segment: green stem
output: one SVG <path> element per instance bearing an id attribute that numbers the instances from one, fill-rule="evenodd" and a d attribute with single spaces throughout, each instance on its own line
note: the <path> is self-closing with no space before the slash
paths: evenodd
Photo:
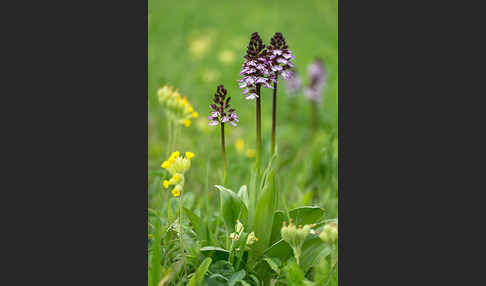
<path id="1" fill-rule="evenodd" d="M 172 147 L 171 153 L 172 152 L 176 151 L 174 149 L 177 144 L 177 136 L 179 128 L 179 125 L 178 124 L 174 124 L 173 133 L 173 140 L 171 148 Z"/>
<path id="2" fill-rule="evenodd" d="M 300 265 L 300 261 L 301 249 L 297 247 L 292 247 L 294 254 L 295 260 L 296 258 L 297 265 L 301 266 Z"/>
<path id="3" fill-rule="evenodd" d="M 184 270 L 184 274 L 186 274 L 186 258 L 184 249 L 183 238 L 183 226 L 182 228 L 183 222 L 183 214 L 182 216 L 183 210 L 183 202 L 182 197 L 183 199 L 182 192 L 181 190 L 179 205 L 179 228 L 180 238 L 179 236 L 180 242 L 180 246 L 181 252 L 183 259 Z"/>
<path id="4" fill-rule="evenodd" d="M 273 103 L 272 122 L 272 141 L 271 152 L 271 156 L 273 156 L 275 152 L 276 138 L 276 112 L 277 100 L 276 96 L 277 92 L 277 82 L 276 80 L 274 84 L 273 97 Z"/>
<path id="5" fill-rule="evenodd" d="M 311 104 L 312 111 L 311 109 L 312 116 L 312 134 L 316 134 L 315 133 L 317 129 L 318 123 L 317 104 L 317 103 L 313 101 L 312 100 Z"/>
<path id="6" fill-rule="evenodd" d="M 226 151 L 225 153 L 225 139 L 224 128 L 224 124 L 225 123 L 221 122 L 221 144 L 222 150 L 223 168 L 223 185 L 226 186 L 227 172 Z"/>
<path id="7" fill-rule="evenodd" d="M 167 120 L 167 153 L 167 158 L 170 154 L 171 150 L 172 134 L 172 121 L 168 119 L 168 116 L 166 116 Z"/>
<path id="8" fill-rule="evenodd" d="M 256 101 L 256 141 L 257 139 L 256 146 L 256 164 L 257 176 L 259 179 L 260 175 L 260 171 L 261 151 L 261 95 L 260 91 L 261 87 L 261 84 L 257 84 L 256 87 L 257 98 Z"/>

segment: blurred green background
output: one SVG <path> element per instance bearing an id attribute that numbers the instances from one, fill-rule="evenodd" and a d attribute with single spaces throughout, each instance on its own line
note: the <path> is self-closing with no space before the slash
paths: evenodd
<path id="1" fill-rule="evenodd" d="M 210 103 L 218 84 L 224 84 L 240 119 L 238 127 L 227 126 L 228 188 L 236 190 L 243 184 L 249 184 L 250 171 L 254 166 L 254 158 L 250 156 L 255 146 L 255 102 L 245 100 L 238 86 L 239 72 L 251 33 L 258 31 L 266 45 L 275 32 L 282 32 L 295 57 L 294 62 L 304 84 L 308 85 L 307 67 L 316 56 L 322 58 L 328 73 L 328 84 L 323 94 L 324 100 L 319 106 L 319 131 L 311 135 L 310 103 L 301 92 L 297 97 L 288 97 L 283 82 L 279 80 L 277 126 L 277 140 L 279 153 L 278 178 L 281 201 L 281 207 L 294 207 L 313 204 L 326 208 L 328 218 L 337 218 L 337 165 L 338 9 L 338 0 L 292 1 L 169 1 L 149 0 L 148 22 L 149 32 L 148 39 L 149 165 L 149 207 L 163 209 L 166 204 L 166 196 L 159 196 L 160 192 L 166 192 L 159 183 L 169 175 L 159 166 L 167 157 L 167 153 L 176 150 L 167 150 L 167 125 L 164 112 L 157 99 L 157 89 L 165 84 L 172 85 L 185 95 L 200 115 L 189 128 L 181 126 L 175 148 L 181 152 L 190 151 L 195 153 L 191 169 L 187 174 L 185 192 L 185 203 L 197 213 L 204 207 L 204 198 L 208 198 L 216 214 L 218 199 L 217 192 L 213 185 L 222 183 L 219 127 L 207 127 Z M 262 88 L 262 127 L 263 145 L 262 168 L 269 160 L 271 128 L 272 90 Z M 236 140 L 240 140 L 240 149 L 236 148 Z"/>

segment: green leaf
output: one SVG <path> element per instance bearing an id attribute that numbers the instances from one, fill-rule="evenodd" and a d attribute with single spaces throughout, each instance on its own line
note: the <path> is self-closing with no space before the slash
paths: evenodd
<path id="1" fill-rule="evenodd" d="M 313 236 L 305 240 L 302 248 L 302 252 L 300 260 L 300 265 L 302 270 L 306 272 L 314 265 L 318 262 L 319 257 L 325 257 L 331 253 L 331 250 L 328 245 L 321 240 L 318 236 Z"/>
<path id="2" fill-rule="evenodd" d="M 158 215 L 157 211 L 153 210 L 155 209 L 148 208 L 148 216 L 154 216 L 158 217 Z"/>
<path id="3" fill-rule="evenodd" d="M 294 261 L 290 261 L 287 265 L 283 270 L 289 286 L 302 286 L 307 285 L 305 275 L 304 273 Z"/>
<path id="4" fill-rule="evenodd" d="M 256 171 L 254 168 L 251 172 L 250 181 L 249 203 L 249 208 L 248 206 L 249 215 L 248 213 L 249 219 L 249 223 L 248 227 L 251 231 L 253 229 L 253 225 L 255 214 L 258 191 L 257 188 L 258 188 Z"/>
<path id="5" fill-rule="evenodd" d="M 304 206 L 306 207 L 301 207 L 293 209 L 289 211 L 289 216 L 294 220 L 294 224 L 297 225 L 301 225 L 318 223 L 323 217 L 325 212 L 322 208 L 315 206 Z"/>
<path id="6" fill-rule="evenodd" d="M 228 283 L 228 286 L 233 286 L 238 282 L 239 282 L 244 279 L 244 278 L 246 275 L 246 271 L 243 269 L 233 274 L 231 278 Z"/>
<path id="7" fill-rule="evenodd" d="M 267 263 L 274 272 L 278 274 L 280 273 L 280 270 L 278 266 L 275 261 L 274 261 L 270 258 L 263 258 L 263 261 L 267 262 Z"/>
<path id="8" fill-rule="evenodd" d="M 193 212 L 189 209 L 185 207 L 183 207 L 184 211 L 186 215 L 189 219 L 195 231 L 198 235 L 200 238 L 202 235 L 201 222 L 199 216 L 198 216 Z"/>
<path id="9" fill-rule="evenodd" d="M 235 228 L 236 221 L 240 218 L 240 214 L 242 214 L 242 222 L 243 224 L 245 219 L 247 220 L 248 213 L 245 206 L 242 213 L 244 205 L 241 199 L 231 190 L 225 188 L 225 187 L 218 185 L 214 186 L 220 190 L 220 211 L 222 215 L 226 228 L 229 233 L 234 232 Z"/>
<path id="10" fill-rule="evenodd" d="M 287 261 L 287 259 L 293 256 L 293 252 L 292 249 L 286 241 L 285 243 L 282 239 L 272 245 L 267 249 L 264 251 L 265 256 L 278 258 L 282 261 Z"/>
<path id="11" fill-rule="evenodd" d="M 310 235 L 305 241 L 302 247 L 302 253 L 300 259 L 300 264 L 305 273 L 312 266 L 317 263 L 319 257 L 324 257 L 330 254 L 331 251 L 327 244 L 323 243 L 321 239 L 316 235 Z M 283 261 L 287 261 L 288 259 L 293 257 L 293 252 L 291 247 L 285 241 L 281 240 L 267 249 L 264 253 L 267 257 L 277 258 Z"/>
<path id="12" fill-rule="evenodd" d="M 260 281 L 255 275 L 251 274 L 250 273 L 249 278 L 250 278 L 255 282 L 256 286 L 260 286 Z"/>
<path id="13" fill-rule="evenodd" d="M 254 261 L 261 256 L 269 244 L 273 222 L 274 212 L 277 205 L 277 194 L 275 184 L 274 172 L 272 169 L 269 174 L 257 204 L 253 226 L 253 230 L 258 240 L 252 247 L 252 251 L 250 253 L 250 261 Z"/>
<path id="14" fill-rule="evenodd" d="M 195 273 L 192 277 L 187 285 L 190 286 L 200 286 L 204 277 L 204 276 L 208 269 L 212 261 L 212 259 L 208 257 L 201 263 L 201 264 L 198 268 Z"/>
<path id="15" fill-rule="evenodd" d="M 228 261 L 224 260 L 220 260 L 212 264 L 210 269 L 211 273 L 215 274 L 219 274 L 223 276 L 228 280 L 231 278 L 234 272 L 234 269 L 232 265 Z"/>
<path id="16" fill-rule="evenodd" d="M 326 219 L 326 220 L 315 224 L 314 230 L 315 229 L 316 229 L 320 227 L 325 225 L 327 223 L 331 223 L 333 222 L 338 223 L 338 219 L 336 218 L 334 219 Z"/>
<path id="17" fill-rule="evenodd" d="M 161 246 L 162 236 L 163 232 L 161 224 L 160 219 L 156 218 L 154 225 L 155 229 L 153 245 L 153 249 L 151 259 L 149 266 L 151 267 L 151 278 L 152 286 L 157 286 L 157 284 L 161 278 L 162 273 L 162 268 L 160 262 L 162 258 L 161 256 L 162 252 Z"/>
<path id="18" fill-rule="evenodd" d="M 203 254 L 203 255 L 211 257 L 215 260 L 224 260 L 228 259 L 229 255 L 229 251 L 226 250 L 218 247 L 212 246 L 207 246 L 200 249 L 200 250 Z"/>
<path id="19" fill-rule="evenodd" d="M 247 208 L 248 208 L 248 203 L 249 199 L 248 194 L 247 187 L 248 186 L 245 185 L 241 186 L 238 192 L 238 197 L 240 198 Z"/>
<path id="20" fill-rule="evenodd" d="M 277 210 L 274 214 L 273 226 L 272 227 L 272 232 L 269 244 L 273 244 L 281 239 L 281 230 L 283 221 L 288 221 L 288 219 L 286 215 L 283 211 Z"/>

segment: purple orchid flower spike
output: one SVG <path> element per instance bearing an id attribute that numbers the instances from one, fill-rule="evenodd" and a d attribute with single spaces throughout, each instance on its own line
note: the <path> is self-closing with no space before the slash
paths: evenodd
<path id="1" fill-rule="evenodd" d="M 278 75 L 281 75 L 284 80 L 289 80 L 293 77 L 293 73 L 290 69 L 294 67 L 292 61 L 295 57 L 289 49 L 283 36 L 281 32 L 277 32 L 271 39 L 271 44 L 267 47 L 269 60 L 271 61 L 270 64 L 274 73 L 274 79 L 278 79 Z"/>
<path id="2" fill-rule="evenodd" d="M 214 96 L 213 101 L 214 103 L 210 105 L 211 110 L 209 118 L 209 125 L 212 126 L 221 125 L 221 138 L 223 169 L 223 185 L 226 185 L 227 175 L 227 164 L 226 159 L 225 144 L 224 125 L 228 122 L 236 127 L 239 120 L 234 108 L 231 108 L 229 104 L 231 97 L 226 97 L 227 91 L 223 85 L 218 85 L 217 90 Z"/>
<path id="3" fill-rule="evenodd" d="M 327 83 L 327 73 L 325 68 L 321 59 L 318 58 L 309 65 L 308 69 L 308 73 L 310 77 L 311 81 L 309 87 L 306 89 L 305 93 L 308 99 L 316 103 L 320 103 L 322 100 L 322 93 Z"/>
<path id="4" fill-rule="evenodd" d="M 210 116 L 208 117 L 210 126 L 215 126 L 220 123 L 222 124 L 228 122 L 237 127 L 236 122 L 240 121 L 239 120 L 234 108 L 230 108 L 230 104 L 229 104 L 231 97 L 226 97 L 227 91 L 222 84 L 217 87 L 217 91 L 213 99 L 214 103 L 210 105 L 211 110 L 210 112 Z"/>
<path id="5" fill-rule="evenodd" d="M 291 97 L 297 95 L 301 89 L 302 82 L 300 77 L 298 73 L 295 71 L 294 70 L 292 77 L 285 81 L 286 88 L 289 96 Z"/>
<path id="6" fill-rule="evenodd" d="M 256 85 L 259 84 L 268 88 L 273 88 L 271 84 L 273 79 L 273 74 L 271 62 L 268 57 L 265 47 L 258 33 L 254 32 L 251 37 L 247 50 L 240 74 L 242 77 L 239 81 L 239 88 L 243 89 L 243 94 L 247 100 L 252 100 L 258 97 L 258 93 L 256 89 Z"/>

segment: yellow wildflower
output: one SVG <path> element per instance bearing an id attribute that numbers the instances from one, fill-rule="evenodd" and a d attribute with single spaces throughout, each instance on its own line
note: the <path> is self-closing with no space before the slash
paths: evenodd
<path id="1" fill-rule="evenodd" d="M 174 159 L 180 156 L 180 152 L 178 151 L 176 151 L 172 153 L 170 157 L 170 158 L 174 158 Z"/>
<path id="2" fill-rule="evenodd" d="M 211 44 L 211 39 L 208 37 L 202 37 L 200 38 L 195 40 L 190 43 L 189 48 L 190 53 L 195 57 L 200 58 L 207 52 Z"/>
<path id="3" fill-rule="evenodd" d="M 184 96 L 182 100 L 182 106 L 186 106 L 188 103 L 188 101 L 186 97 Z"/>
<path id="4" fill-rule="evenodd" d="M 161 165 L 162 168 L 166 169 L 170 167 L 170 162 L 168 161 L 164 161 Z"/>
<path id="5" fill-rule="evenodd" d="M 180 178 L 180 175 L 176 173 L 177 174 L 174 174 L 170 181 L 171 184 L 175 184 L 179 182 Z"/>
<path id="6" fill-rule="evenodd" d="M 254 149 L 247 149 L 246 151 L 246 155 L 248 158 L 252 158 L 256 156 L 256 150 Z"/>
<path id="7" fill-rule="evenodd" d="M 159 103 L 166 108 L 166 112 L 168 119 L 178 124 L 184 125 L 188 127 L 192 124 L 188 119 L 197 117 L 198 113 L 194 109 L 194 108 L 187 98 L 186 96 L 182 96 L 178 90 L 174 90 L 171 86 L 166 85 L 157 91 L 159 99 Z"/>
<path id="8" fill-rule="evenodd" d="M 180 194 L 180 189 L 178 188 L 174 188 L 172 191 L 172 195 L 175 197 L 179 197 L 181 193 Z"/>
<path id="9" fill-rule="evenodd" d="M 175 163 L 175 157 L 173 158 L 174 157 L 170 157 L 168 160 L 169 164 L 170 164 L 168 168 L 170 168 L 171 165 Z"/>
<path id="10" fill-rule="evenodd" d="M 166 190 L 170 185 L 170 182 L 168 180 L 164 180 L 163 182 L 163 186 Z"/>
<path id="11" fill-rule="evenodd" d="M 185 154 L 187 159 L 190 159 L 194 157 L 196 155 L 194 153 L 190 152 L 186 152 Z"/>
<path id="12" fill-rule="evenodd" d="M 219 55 L 219 59 L 222 63 L 226 64 L 230 64 L 231 63 L 235 60 L 236 56 L 234 52 L 230 50 L 223 50 Z"/>
<path id="13" fill-rule="evenodd" d="M 237 139 L 237 140 L 235 144 L 237 150 L 240 154 L 243 151 L 244 147 L 244 141 L 241 138 Z"/>

